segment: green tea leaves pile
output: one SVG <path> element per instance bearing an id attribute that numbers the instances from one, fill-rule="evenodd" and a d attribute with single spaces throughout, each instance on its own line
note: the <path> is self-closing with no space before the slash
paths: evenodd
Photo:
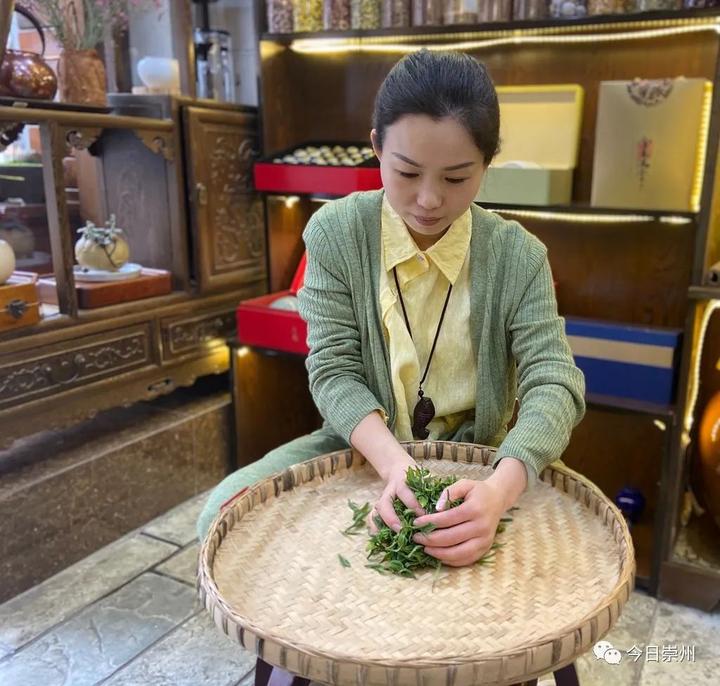
<path id="1" fill-rule="evenodd" d="M 414 510 L 405 506 L 397 497 L 394 501 L 394 509 L 401 523 L 401 529 L 396 533 L 376 514 L 374 520 L 378 532 L 370 537 L 367 548 L 369 564 L 365 565 L 381 573 L 388 573 L 415 578 L 414 571 L 427 568 L 434 568 L 438 573 L 442 566 L 442 562 L 424 552 L 424 546 L 413 541 L 413 536 L 418 533 L 428 534 L 437 527 L 431 523 L 418 527 L 412 525 L 417 516 Z M 436 505 L 443 491 L 458 480 L 455 476 L 443 477 L 431 475 L 427 469 L 417 467 L 408 469 L 406 480 L 421 507 L 428 513 L 436 512 Z M 341 532 L 346 536 L 358 535 L 365 527 L 366 519 L 371 509 L 369 503 L 359 506 L 351 501 L 347 502 L 353 514 L 353 523 Z M 502 544 L 494 541 L 489 553 L 479 560 L 476 564 L 486 564 L 492 561 L 495 552 Z M 504 532 L 506 524 L 513 519 L 507 515 L 501 519 L 496 534 Z M 462 498 L 447 503 L 445 510 L 462 504 Z M 350 563 L 339 554 L 340 561 L 343 566 L 349 567 Z"/>

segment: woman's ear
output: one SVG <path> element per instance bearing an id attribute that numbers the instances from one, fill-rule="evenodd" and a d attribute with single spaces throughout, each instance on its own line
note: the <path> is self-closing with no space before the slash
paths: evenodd
<path id="1" fill-rule="evenodd" d="M 377 133 L 376 129 L 372 129 L 370 135 L 371 144 L 374 152 L 379 161 L 381 158 L 381 153 L 379 141 L 379 137 Z"/>

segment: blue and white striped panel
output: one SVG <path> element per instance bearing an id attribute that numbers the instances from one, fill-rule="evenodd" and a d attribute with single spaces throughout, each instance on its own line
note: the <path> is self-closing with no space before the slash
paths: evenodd
<path id="1" fill-rule="evenodd" d="M 585 373 L 587 393 L 617 396 L 663 404 L 673 403 L 677 355 L 681 334 L 679 330 L 641 328 L 620 324 L 611 324 L 568 318 L 565 323 L 568 340 L 577 364 Z"/>

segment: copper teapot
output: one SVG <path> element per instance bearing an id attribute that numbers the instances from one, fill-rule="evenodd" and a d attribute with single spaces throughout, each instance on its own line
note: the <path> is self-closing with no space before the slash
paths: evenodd
<path id="1" fill-rule="evenodd" d="M 27 10 L 17 4 L 14 9 L 28 19 L 39 33 L 42 44 L 42 53 L 38 54 L 29 51 L 6 49 L 0 65 L 0 95 L 13 97 L 43 99 L 53 99 L 57 90 L 57 79 L 54 72 L 43 58 L 45 50 L 45 38 L 43 30 L 37 19 Z M 4 13 L 0 20 L 0 39 L 4 48 L 9 28 L 10 11 Z M 12 11 L 12 1 L 8 7 Z"/>

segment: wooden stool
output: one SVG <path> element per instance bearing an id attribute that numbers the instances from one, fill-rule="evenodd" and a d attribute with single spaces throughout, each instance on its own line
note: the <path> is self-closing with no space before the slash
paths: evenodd
<path id="1" fill-rule="evenodd" d="M 309 679 L 293 675 L 281 668 L 270 665 L 260 658 L 256 661 L 255 686 L 307 686 L 311 683 Z M 575 664 L 571 663 L 553 673 L 556 686 L 580 686 L 576 671 Z M 513 686 L 537 686 L 538 678 L 523 682 Z"/>

